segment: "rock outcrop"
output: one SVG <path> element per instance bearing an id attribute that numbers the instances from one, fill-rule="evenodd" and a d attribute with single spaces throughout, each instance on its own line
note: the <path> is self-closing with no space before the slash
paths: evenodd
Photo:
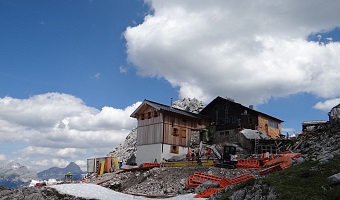
<path id="1" fill-rule="evenodd" d="M 190 111 L 188 112 L 198 113 L 205 107 L 202 101 L 200 101 L 195 98 L 191 99 L 192 98 L 184 98 L 183 100 L 179 100 L 175 101 L 172 103 L 172 107 L 177 108 L 183 110 Z"/>
<path id="2" fill-rule="evenodd" d="M 329 115 L 329 119 L 332 124 L 335 123 L 340 122 L 340 104 L 338 104 L 338 105 L 332 108 L 328 114 Z"/>
<path id="3" fill-rule="evenodd" d="M 106 155 L 106 156 L 113 157 L 118 157 L 119 159 L 125 163 L 130 164 L 135 163 L 137 147 L 136 145 L 137 135 L 137 128 L 134 128 L 128 135 L 125 140 L 124 142 L 119 145 Z"/>

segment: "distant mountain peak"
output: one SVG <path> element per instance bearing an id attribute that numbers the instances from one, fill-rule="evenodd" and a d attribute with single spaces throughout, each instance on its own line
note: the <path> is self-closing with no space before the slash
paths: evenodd
<path id="1" fill-rule="evenodd" d="M 37 179 L 37 176 L 36 172 L 30 171 L 27 167 L 20 164 L 20 163 L 13 161 L 9 161 L 11 162 L 5 162 L 0 164 L 0 185 L 10 188 L 15 188 L 21 186 L 27 185 L 31 180 L 36 179 Z"/>
<path id="2" fill-rule="evenodd" d="M 38 178 L 45 180 L 52 179 L 56 179 L 63 180 L 65 177 L 65 173 L 66 175 L 69 171 L 72 175 L 73 173 L 73 179 L 75 180 L 79 180 L 82 178 L 82 174 L 86 173 L 84 172 L 83 172 L 79 166 L 75 163 L 74 162 L 70 162 L 65 168 L 53 167 L 46 170 L 42 171 L 38 173 Z"/>
<path id="3" fill-rule="evenodd" d="M 204 103 L 195 98 L 185 98 L 181 100 L 177 100 L 172 103 L 172 107 L 177 108 L 183 110 L 184 110 L 195 113 L 199 113 L 204 107 Z"/>

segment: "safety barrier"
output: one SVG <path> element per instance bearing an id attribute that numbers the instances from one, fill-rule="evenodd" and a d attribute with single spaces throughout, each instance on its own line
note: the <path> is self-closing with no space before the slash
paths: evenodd
<path id="1" fill-rule="evenodd" d="M 235 165 L 239 168 L 260 168 L 261 166 L 260 167 L 260 162 L 257 160 L 238 160 L 237 164 Z"/>
<path id="2" fill-rule="evenodd" d="M 264 169 L 259 172 L 259 175 L 266 175 L 276 171 L 280 171 L 281 169 L 280 164 L 279 164 L 272 166 Z"/>
<path id="3" fill-rule="evenodd" d="M 291 162 L 291 158 L 286 156 L 283 156 L 275 158 L 274 159 L 269 161 L 264 164 L 264 167 L 269 167 L 280 163 L 287 162 Z"/>
<path id="4" fill-rule="evenodd" d="M 142 167 L 160 167 L 160 163 L 143 163 Z"/>
<path id="5" fill-rule="evenodd" d="M 210 188 L 200 193 L 195 195 L 194 198 L 206 198 L 210 196 L 220 190 L 224 190 L 225 188 L 225 187 L 243 182 L 249 179 L 254 178 L 255 178 L 255 176 L 250 174 L 243 174 L 239 176 L 232 179 L 222 178 L 220 178 L 219 182 L 218 180 L 218 184 L 221 186 L 218 188 Z"/>
<path id="6" fill-rule="evenodd" d="M 273 172 L 278 171 L 280 171 L 287 168 L 291 166 L 292 160 L 293 159 L 287 156 L 281 156 L 283 157 L 279 157 L 267 162 L 265 165 L 267 168 L 264 169 L 259 172 L 259 175 L 266 175 Z"/>
<path id="7" fill-rule="evenodd" d="M 221 178 L 217 176 L 212 175 L 199 172 L 194 172 L 194 175 L 190 176 L 187 181 L 186 186 L 188 188 L 194 188 L 206 181 L 208 180 L 213 182 L 217 183 L 223 178 Z"/>

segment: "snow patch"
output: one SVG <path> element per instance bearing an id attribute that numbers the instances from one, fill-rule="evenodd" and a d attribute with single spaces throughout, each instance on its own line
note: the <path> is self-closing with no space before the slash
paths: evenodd
<path id="1" fill-rule="evenodd" d="M 110 200 L 114 199 L 125 200 L 153 200 L 156 198 L 147 198 L 140 196 L 136 196 L 117 192 L 101 186 L 93 184 L 87 184 L 83 183 L 85 184 L 65 184 L 50 186 L 50 187 L 54 188 L 60 192 L 60 193 L 72 195 L 77 197 L 88 198 L 93 198 L 103 200 Z M 185 195 L 181 195 L 166 199 L 173 200 L 186 200 L 193 199 L 194 194 L 187 194 Z"/>

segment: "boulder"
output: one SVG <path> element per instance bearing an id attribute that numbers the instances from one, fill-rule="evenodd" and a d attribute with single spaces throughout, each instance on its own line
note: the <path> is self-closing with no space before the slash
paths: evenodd
<path id="1" fill-rule="evenodd" d="M 338 174 L 335 174 L 327 178 L 328 183 L 331 185 L 336 185 L 340 183 L 340 173 L 336 173 Z"/>

